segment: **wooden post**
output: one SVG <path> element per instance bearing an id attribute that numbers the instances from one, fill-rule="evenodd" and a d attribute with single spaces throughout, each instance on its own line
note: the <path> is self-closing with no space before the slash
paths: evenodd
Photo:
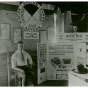
<path id="1" fill-rule="evenodd" d="M 9 53 L 7 53 L 7 65 L 8 77 L 8 86 L 10 86 L 10 64 Z"/>

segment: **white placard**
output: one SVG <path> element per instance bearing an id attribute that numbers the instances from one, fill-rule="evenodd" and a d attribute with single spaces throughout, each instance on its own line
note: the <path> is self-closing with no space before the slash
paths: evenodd
<path id="1" fill-rule="evenodd" d="M 30 32 L 24 31 L 24 39 L 39 39 L 39 32 Z"/>
<path id="2" fill-rule="evenodd" d="M 1 38 L 4 39 L 10 39 L 10 25 L 8 24 L 1 24 Z"/>

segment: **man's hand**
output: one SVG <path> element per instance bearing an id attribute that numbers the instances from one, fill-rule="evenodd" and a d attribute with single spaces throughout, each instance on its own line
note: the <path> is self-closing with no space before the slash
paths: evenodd
<path id="1" fill-rule="evenodd" d="M 25 71 L 24 70 L 20 70 L 21 73 L 24 74 L 25 74 Z"/>
<path id="2" fill-rule="evenodd" d="M 25 74 L 25 71 L 17 67 L 12 68 L 17 71 L 23 73 L 21 74 Z"/>

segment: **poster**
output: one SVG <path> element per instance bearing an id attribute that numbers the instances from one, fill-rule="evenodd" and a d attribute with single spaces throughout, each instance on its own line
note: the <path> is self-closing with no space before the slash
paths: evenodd
<path id="1" fill-rule="evenodd" d="M 39 39 L 39 32 L 34 32 L 24 31 L 24 39 Z"/>
<path id="2" fill-rule="evenodd" d="M 4 39 L 10 39 L 10 24 L 1 24 L 1 38 Z"/>
<path id="3" fill-rule="evenodd" d="M 18 41 L 21 41 L 21 29 L 14 28 L 14 43 L 18 43 Z"/>
<path id="4" fill-rule="evenodd" d="M 48 60 L 48 65 L 47 70 L 48 68 L 47 72 L 48 70 L 47 74 L 48 80 L 53 80 L 51 79 L 56 80 L 56 79 L 59 80 L 68 80 L 68 72 L 73 69 L 74 61 L 74 44 L 72 43 L 59 43 L 57 44 L 48 44 L 48 56 L 47 60 L 48 58 L 47 62 Z"/>

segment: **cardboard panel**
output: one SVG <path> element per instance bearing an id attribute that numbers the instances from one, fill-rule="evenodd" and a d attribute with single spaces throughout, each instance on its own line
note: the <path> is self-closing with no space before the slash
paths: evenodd
<path id="1" fill-rule="evenodd" d="M 37 47 L 37 54 L 38 58 L 37 56 L 38 66 L 38 84 L 39 84 L 47 80 L 47 59 L 46 55 L 47 57 L 46 44 L 38 44 Z"/>

